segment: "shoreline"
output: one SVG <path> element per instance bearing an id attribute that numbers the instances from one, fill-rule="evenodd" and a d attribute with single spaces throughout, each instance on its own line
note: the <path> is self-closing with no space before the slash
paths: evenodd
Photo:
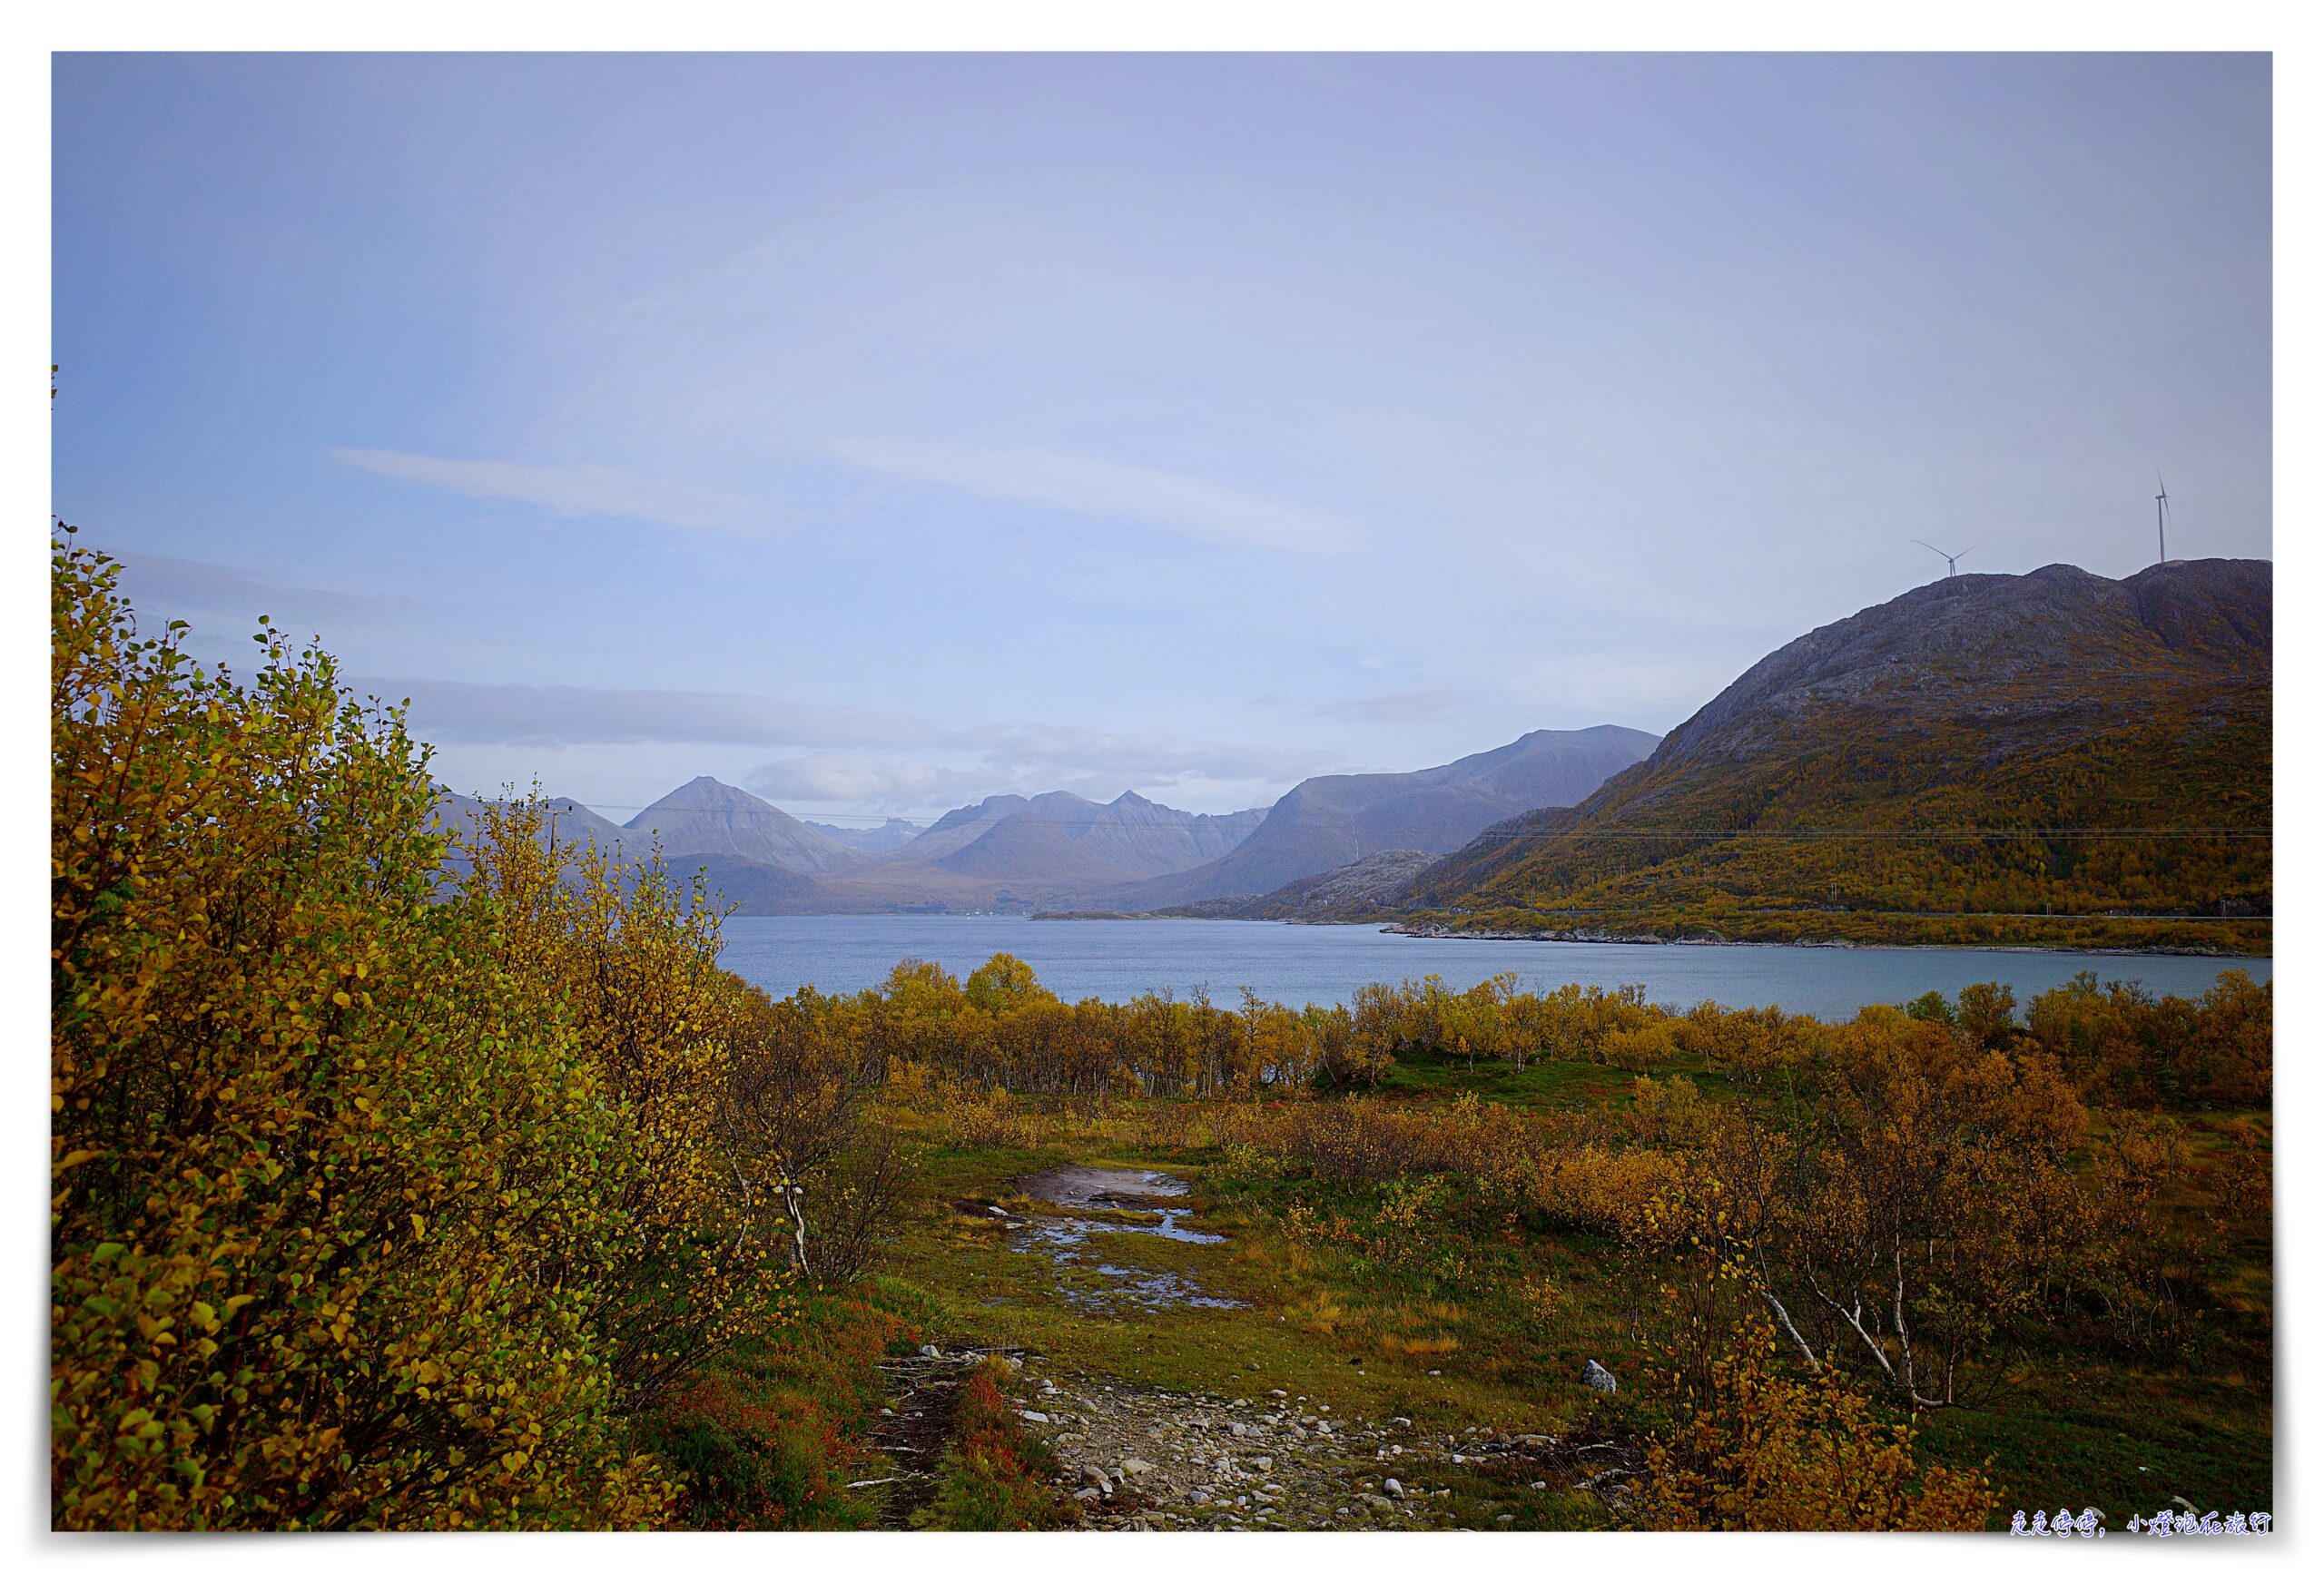
<path id="1" fill-rule="evenodd" d="M 1736 949 L 1999 952 L 2101 956 L 2196 958 L 2233 961 L 2273 961 L 2273 955 L 2191 947 L 2147 947 L 1920 942 L 1876 942 L 1845 939 L 1748 940 L 1694 936 L 1669 939 L 1650 935 L 1630 936 L 1576 930 L 1524 930 L 1453 929 L 1436 926 L 1383 924 L 1378 932 L 1408 938 L 1452 940 L 1462 939 L 1596 945 L 1728 948 Z M 1252 920 L 1303 923 L 1308 920 Z"/>
<path id="2" fill-rule="evenodd" d="M 1559 930 L 1468 929 L 1370 919 L 1206 918 L 1164 914 L 1069 910 L 1019 912 L 980 911 L 953 912 L 820 912 L 733 914 L 737 919 L 816 919 L 891 921 L 909 919 L 1020 919 L 1029 922 L 1222 923 L 1311 928 L 1367 929 L 1380 934 L 1423 939 L 1591 945 L 1876 951 L 1973 952 L 2106 957 L 2193 959 L 2234 962 L 2274 961 L 2273 952 L 2238 951 L 2196 947 L 1864 941 L 1843 939 L 1741 939 L 1694 935 L 1669 938 L 1576 929 Z"/>

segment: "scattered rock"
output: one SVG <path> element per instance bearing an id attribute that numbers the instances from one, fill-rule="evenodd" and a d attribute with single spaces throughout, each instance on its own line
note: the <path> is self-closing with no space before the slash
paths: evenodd
<path id="1" fill-rule="evenodd" d="M 940 1359 L 942 1354 L 940 1349 L 931 1342 L 920 1346 L 918 1355 L 924 1359 Z"/>
<path id="2" fill-rule="evenodd" d="M 1605 1367 L 1594 1359 L 1587 1360 L 1581 1380 L 1589 1389 L 1604 1393 L 1615 1393 L 1618 1389 L 1616 1379 Z"/>
<path id="3" fill-rule="evenodd" d="M 1463 1469 L 1497 1470 L 1512 1492 L 1537 1470 L 1547 1475 L 1561 1460 L 1558 1437 L 1471 1427 L 1460 1435 L 1434 1430 L 1423 1436 L 1403 1419 L 1411 1445 L 1391 1438 L 1390 1420 L 1355 1415 L 1337 1425 L 1293 1404 L 1296 1396 L 1264 1389 L 1258 1401 L 1149 1389 L 1085 1375 L 1063 1378 L 1060 1402 L 1079 1401 L 1087 1411 L 1028 1420 L 1059 1426 L 1039 1431 L 1066 1470 L 1058 1493 L 1075 1501 L 1083 1527 L 1108 1529 L 1389 1530 L 1491 1528 L 1500 1502 L 1415 1487 L 1418 1475 L 1459 1460 Z"/>
<path id="4" fill-rule="evenodd" d="M 1051 1421 L 1050 1416 L 1045 1412 L 1030 1410 L 1020 1410 L 1020 1417 L 1027 1421 L 1038 1423 L 1048 1423 Z"/>

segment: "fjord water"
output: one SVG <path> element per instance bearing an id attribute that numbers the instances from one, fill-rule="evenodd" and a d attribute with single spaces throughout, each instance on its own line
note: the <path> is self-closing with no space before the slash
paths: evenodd
<path id="1" fill-rule="evenodd" d="M 1203 987 L 1216 1004 L 1234 1004 L 1246 984 L 1265 1001 L 1351 1005 L 1358 986 L 1439 973 L 1449 988 L 1462 990 L 1502 971 L 1517 973 L 1523 989 L 1642 984 L 1649 1000 L 1685 1008 L 1708 998 L 1732 1007 L 1774 1005 L 1826 1018 L 1851 1017 L 1866 1004 L 1898 1004 L 1933 988 L 1951 997 L 1965 985 L 1991 980 L 2013 987 L 2021 1004 L 2086 970 L 2105 981 L 2135 979 L 2154 993 L 2198 997 L 2230 967 L 2269 980 L 2273 959 L 2004 949 L 1615 945 L 1547 941 L 1418 939 L 1384 933 L 1374 925 L 1296 925 L 1233 920 L 1034 919 L 1009 915 L 730 917 L 721 964 L 779 997 L 805 985 L 832 994 L 874 987 L 905 957 L 932 961 L 961 978 L 999 951 L 1028 961 L 1045 987 L 1067 999 L 1127 1000 L 1152 989 L 1185 998 Z"/>

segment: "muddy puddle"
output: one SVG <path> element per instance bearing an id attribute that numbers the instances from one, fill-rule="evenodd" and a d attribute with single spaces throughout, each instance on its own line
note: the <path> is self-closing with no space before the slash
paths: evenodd
<path id="1" fill-rule="evenodd" d="M 1132 1269 L 1102 1261 L 1088 1244 L 1092 1233 L 1120 1233 L 1187 1244 L 1216 1244 L 1227 1239 L 1185 1224 L 1194 1213 L 1185 1203 L 1187 1184 L 1163 1173 L 1070 1165 L 1037 1173 L 1011 1184 L 1025 1195 L 1060 1213 L 1030 1212 L 1009 1227 L 1007 1244 L 1014 1251 L 1044 1255 L 1060 1275 L 1060 1293 L 1069 1306 L 1098 1313 L 1137 1308 L 1150 1311 L 1181 1307 L 1240 1308 L 1244 1303 L 1206 1293 L 1196 1282 L 1180 1273 Z M 1100 1218 L 1071 1211 L 1116 1211 Z"/>

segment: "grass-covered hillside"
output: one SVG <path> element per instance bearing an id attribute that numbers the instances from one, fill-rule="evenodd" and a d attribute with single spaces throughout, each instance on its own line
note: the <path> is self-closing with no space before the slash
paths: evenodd
<path id="1" fill-rule="evenodd" d="M 2057 565 L 2024 576 L 1962 575 L 1931 585 L 1810 634 L 1768 656 L 1663 741 L 1654 754 L 1571 810 L 1549 810 L 1505 823 L 1418 876 L 1399 901 L 1425 919 L 1453 927 L 1961 943 L 2076 943 L 2264 950 L 2272 903 L 2272 576 L 2269 562 L 2172 562 L 2117 582 Z"/>

